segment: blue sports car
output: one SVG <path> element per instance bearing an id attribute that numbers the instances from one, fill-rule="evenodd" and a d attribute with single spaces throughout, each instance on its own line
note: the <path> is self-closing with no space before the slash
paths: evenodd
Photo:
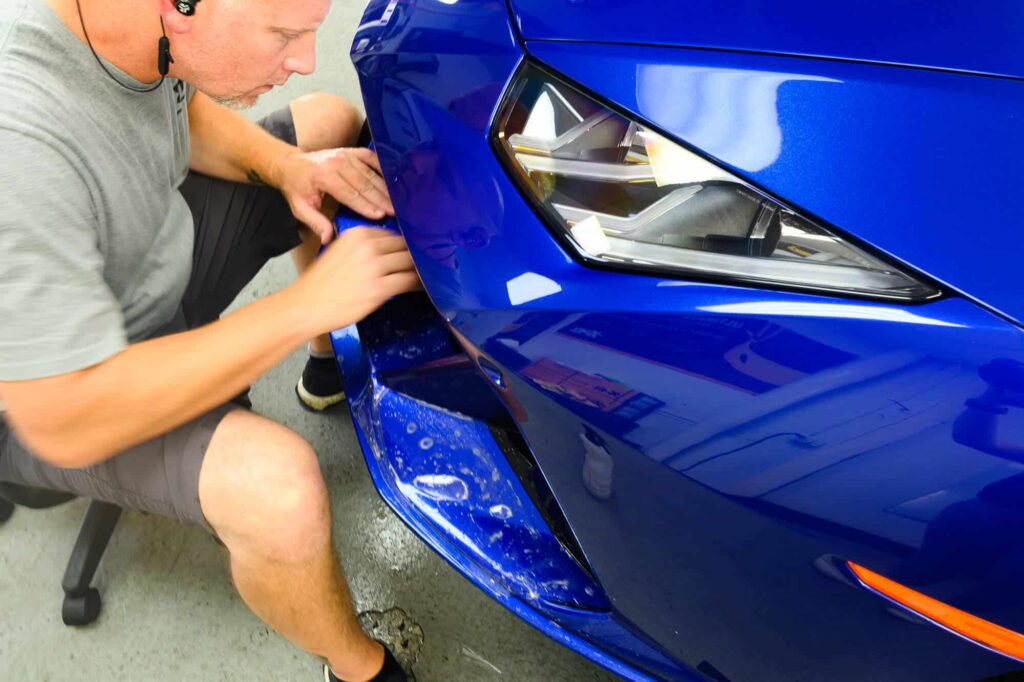
<path id="1" fill-rule="evenodd" d="M 687 680 L 1008 680 L 1024 661 L 1024 293 L 1019 265 L 1024 253 L 1024 12 L 1018 2 L 696 2 L 682 0 L 370 0 L 352 46 L 374 143 L 426 293 L 399 298 L 333 339 L 368 466 L 381 495 L 419 536 L 485 592 L 549 636 L 625 678 Z M 359 222 L 342 214 L 339 229 Z"/>

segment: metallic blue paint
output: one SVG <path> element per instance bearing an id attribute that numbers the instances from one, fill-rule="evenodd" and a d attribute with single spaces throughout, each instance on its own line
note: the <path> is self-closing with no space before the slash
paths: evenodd
<path id="1" fill-rule="evenodd" d="M 743 680 L 975 679 L 1014 669 L 1018 664 L 902 612 L 851 580 L 839 567 L 848 559 L 1002 626 L 1024 631 L 1023 555 L 1018 539 L 1024 524 L 1024 332 L 963 296 L 912 307 L 588 269 L 569 256 L 515 189 L 488 145 L 489 120 L 522 56 L 500 1 L 372 3 L 353 48 L 371 126 L 401 225 L 436 311 L 395 308 L 335 337 L 371 471 L 384 496 L 419 534 L 487 592 L 548 634 L 622 674 Z M 991 79 L 859 65 L 693 51 L 533 42 L 529 54 L 776 194 L 1003 312 L 1021 311 L 1010 230 L 1019 165 L 1010 118 L 1020 84 Z M 433 489 L 425 494 L 417 476 L 484 476 L 488 467 L 507 483 L 529 529 L 544 530 L 514 474 L 481 427 L 488 410 L 452 403 L 461 392 L 432 389 L 445 364 L 488 383 L 506 419 L 513 418 L 580 548 L 581 573 L 554 544 L 536 576 L 517 542 L 506 559 L 480 542 L 486 485 Z M 404 429 L 421 421 L 464 432 L 451 457 L 424 459 Z M 779 155 L 758 168 L 733 137 L 755 144 L 774 129 Z M 561 572 L 572 579 L 540 600 L 538 586 Z M 417 355 L 417 370 L 388 364 L 403 354 Z M 960 191 L 949 169 L 927 167 L 943 161 L 962 168 Z M 459 338 L 461 352 L 441 343 L 444 326 Z M 771 103 L 737 113 L 733 103 Z M 396 458 L 416 456 L 416 467 L 399 466 Z M 472 447 L 488 453 L 477 469 Z M 599 613 L 605 629 L 588 628 Z M 654 648 L 676 660 L 669 668 Z"/>
<path id="2" fill-rule="evenodd" d="M 813 0 L 740 0 L 728 3 L 687 0 L 509 0 L 524 39 L 674 46 L 862 61 L 1024 78 L 1024 9 L 1018 1 L 1006 0 L 982 3 L 960 0 L 927 3 L 904 0 L 863 0 L 846 3 L 824 3 Z"/>

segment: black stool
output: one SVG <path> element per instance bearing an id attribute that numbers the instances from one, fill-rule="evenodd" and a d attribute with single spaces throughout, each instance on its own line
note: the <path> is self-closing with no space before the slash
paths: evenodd
<path id="1" fill-rule="evenodd" d="M 62 608 L 62 621 L 69 626 L 83 626 L 95 621 L 101 610 L 100 594 L 91 584 L 96 570 L 122 511 L 120 507 L 105 502 L 91 501 L 70 557 L 62 583 L 65 595 Z M 36 509 L 50 508 L 75 498 L 72 494 L 45 490 L 0 482 L 0 524 L 9 519 L 16 505 Z"/>

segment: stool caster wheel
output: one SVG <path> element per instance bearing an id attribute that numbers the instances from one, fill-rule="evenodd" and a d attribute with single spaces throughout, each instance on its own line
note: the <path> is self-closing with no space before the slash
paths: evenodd
<path id="1" fill-rule="evenodd" d="M 0 523 L 6 522 L 12 515 L 16 506 L 7 500 L 0 497 Z"/>
<path id="2" fill-rule="evenodd" d="M 101 599 L 98 590 L 94 588 L 89 588 L 80 595 L 66 595 L 62 606 L 62 618 L 65 625 L 72 626 L 83 626 L 91 623 L 98 618 L 101 608 Z"/>

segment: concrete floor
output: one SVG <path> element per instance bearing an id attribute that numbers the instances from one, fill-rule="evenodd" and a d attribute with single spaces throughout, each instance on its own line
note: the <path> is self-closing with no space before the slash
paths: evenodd
<path id="1" fill-rule="evenodd" d="M 0 532 L 0 680 L 150 680 L 320 680 L 320 664 L 270 631 L 243 605 L 230 584 L 223 550 L 202 531 L 137 513 L 123 515 L 96 580 L 105 601 L 99 622 L 85 629 L 67 629 L 60 621 L 60 580 L 86 504 L 77 500 L 54 509 L 36 512 L 19 509 Z M 415 670 L 419 680 L 607 680 L 613 677 L 533 630 L 479 592 L 423 544 L 381 502 L 369 479 L 346 411 L 314 416 L 299 409 L 292 389 L 304 359 L 297 353 L 260 380 L 252 392 L 255 409 L 301 433 L 318 451 L 333 501 L 336 539 L 358 610 L 402 608 L 424 631 L 424 641 Z M 257 117 L 306 92 L 326 89 L 358 101 L 356 79 L 346 54 L 363 4 L 337 2 L 320 35 L 318 72 L 269 94 L 250 113 Z M 288 284 L 294 273 L 287 257 L 271 263 L 239 298 L 241 304 Z"/>

